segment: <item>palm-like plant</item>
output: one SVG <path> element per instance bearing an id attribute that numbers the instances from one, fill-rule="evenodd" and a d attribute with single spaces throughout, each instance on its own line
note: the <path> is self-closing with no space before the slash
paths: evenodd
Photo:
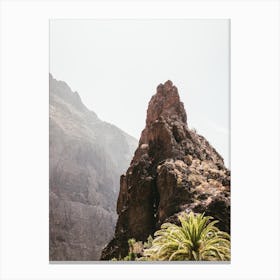
<path id="1" fill-rule="evenodd" d="M 230 260 L 230 235 L 219 230 L 215 225 L 219 221 L 211 221 L 213 218 L 209 216 L 204 216 L 204 214 L 197 214 L 195 215 L 191 212 L 190 214 L 184 213 L 178 217 L 182 225 L 180 226 L 170 223 L 166 223 L 162 225 L 160 230 L 155 233 L 155 238 L 152 243 L 152 247 L 148 249 L 144 250 L 144 256 L 150 260 L 188 260 L 197 261 L 201 260 L 205 261 Z"/>

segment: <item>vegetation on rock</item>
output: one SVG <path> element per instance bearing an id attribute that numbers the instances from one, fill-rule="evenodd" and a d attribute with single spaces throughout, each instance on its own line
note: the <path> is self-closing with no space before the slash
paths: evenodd
<path id="1" fill-rule="evenodd" d="M 218 221 L 211 221 L 213 218 L 209 216 L 204 216 L 204 214 L 199 214 L 195 215 L 192 211 L 190 214 L 185 213 L 179 216 L 181 227 L 171 223 L 164 223 L 161 227 L 161 229 L 155 232 L 155 238 L 152 243 L 152 247 L 144 251 L 144 256 L 148 258 L 148 260 L 157 260 L 161 261 L 168 260 L 174 260 L 181 261 L 185 260 L 196 261 L 225 261 L 230 260 L 230 237 L 228 233 L 220 231 L 215 225 Z"/>
<path id="2" fill-rule="evenodd" d="M 128 255 L 122 259 L 118 260 L 131 261 L 212 261 L 230 261 L 230 236 L 228 233 L 221 231 L 215 226 L 218 222 L 218 221 L 209 216 L 204 216 L 204 214 L 195 214 L 191 211 L 189 214 L 184 213 L 179 216 L 180 226 L 170 223 L 166 223 L 162 224 L 161 229 L 155 232 L 154 239 L 150 236 L 144 244 L 140 241 L 133 239 L 128 239 L 129 250 Z M 111 260 L 117 260 L 116 258 Z"/>
<path id="3" fill-rule="evenodd" d="M 176 229 L 175 225 L 180 226 L 179 216 L 184 212 L 202 213 L 206 216 L 210 216 L 219 222 L 219 229 L 230 234 L 230 171 L 224 164 L 223 159 L 205 138 L 189 128 L 187 122 L 187 115 L 177 89 L 170 80 L 157 87 L 156 93 L 149 102 L 145 127 L 141 134 L 138 147 L 126 173 L 121 176 L 117 208 L 118 220 L 116 225 L 114 237 L 102 251 L 101 260 L 109 260 L 113 258 L 123 258 L 128 255 L 129 248 L 127 240 L 131 238 L 142 241 L 147 240 L 148 236 L 155 234 L 162 224 L 172 223 Z M 183 258 L 192 259 L 229 259 L 228 255 L 219 252 L 214 256 L 213 247 L 209 256 L 205 253 L 196 256 L 192 254 Z M 219 233 L 216 238 L 228 239 Z M 160 255 L 156 259 L 169 259 Z M 216 243 L 211 247 L 221 245 L 220 241 Z M 171 258 L 179 259 L 179 253 Z M 168 231 L 168 228 L 163 228 L 162 231 Z"/>

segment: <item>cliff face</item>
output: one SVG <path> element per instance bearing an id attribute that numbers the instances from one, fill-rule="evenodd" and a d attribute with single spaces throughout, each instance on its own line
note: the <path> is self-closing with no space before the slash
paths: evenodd
<path id="1" fill-rule="evenodd" d="M 50 76 L 49 85 L 50 89 L 49 142 L 49 219 L 49 257 L 51 261 L 68 260 L 99 260 L 102 248 L 112 238 L 117 216 L 115 211 L 119 185 L 119 177 L 127 168 L 137 145 L 137 141 L 116 127 L 99 119 L 96 114 L 85 107 L 77 93 L 72 91 L 65 82 L 59 81 Z"/>
<path id="2" fill-rule="evenodd" d="M 142 133 L 138 147 L 135 152 L 134 157 L 125 175 L 121 176 L 120 188 L 117 205 L 118 219 L 114 237 L 104 249 L 100 258 L 104 260 L 126 256 L 128 250 L 127 239 L 132 238 L 144 241 L 159 228 L 162 223 L 167 221 L 178 223 L 177 215 L 183 211 L 199 213 L 205 212 L 221 222 L 217 226 L 222 230 L 230 232 L 230 172 L 224 165 L 222 158 L 204 137 L 189 129 L 187 123 L 187 116 L 183 104 L 180 100 L 177 88 L 168 80 L 164 85 L 160 84 L 155 95 L 150 100 L 147 112 L 146 126 Z"/>

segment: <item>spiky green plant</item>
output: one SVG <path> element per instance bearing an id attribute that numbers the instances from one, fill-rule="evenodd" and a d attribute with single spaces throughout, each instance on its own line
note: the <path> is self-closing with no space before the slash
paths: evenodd
<path id="1" fill-rule="evenodd" d="M 204 216 L 204 214 L 197 214 L 195 215 L 191 212 L 190 214 L 184 213 L 179 216 L 181 227 L 170 223 L 166 223 L 162 225 L 160 230 L 155 233 L 155 238 L 152 243 L 152 247 L 148 249 L 144 250 L 144 258 L 151 260 L 171 260 L 210 261 L 221 261 L 230 260 L 230 235 L 219 230 L 215 225 L 219 221 L 211 221 L 213 218 L 209 216 Z"/>

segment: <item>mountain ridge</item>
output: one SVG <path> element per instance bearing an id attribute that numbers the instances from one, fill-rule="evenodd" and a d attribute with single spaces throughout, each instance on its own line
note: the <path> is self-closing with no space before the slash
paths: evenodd
<path id="1" fill-rule="evenodd" d="M 50 91 L 49 116 L 49 143 L 50 197 L 49 202 L 50 216 L 49 237 L 50 241 L 49 254 L 50 261 L 85 260 L 98 260 L 102 249 L 107 242 L 112 237 L 116 220 L 115 212 L 120 175 L 125 171 L 133 155 L 137 142 L 134 138 L 113 125 L 100 120 L 96 114 L 84 105 L 78 93 L 71 90 L 67 83 L 55 79 L 49 74 Z"/>

